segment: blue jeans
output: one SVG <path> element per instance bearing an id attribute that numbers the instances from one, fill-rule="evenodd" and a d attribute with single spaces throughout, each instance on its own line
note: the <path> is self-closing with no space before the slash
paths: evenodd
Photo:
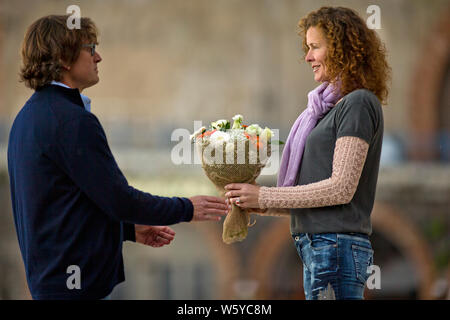
<path id="1" fill-rule="evenodd" d="M 373 262 L 373 252 L 370 241 L 368 236 L 361 234 L 329 233 L 313 234 L 301 233 L 292 235 L 298 252 L 303 263 L 303 283 L 306 300 L 329 299 L 363 299 L 365 284 L 369 275 L 366 270 Z"/>

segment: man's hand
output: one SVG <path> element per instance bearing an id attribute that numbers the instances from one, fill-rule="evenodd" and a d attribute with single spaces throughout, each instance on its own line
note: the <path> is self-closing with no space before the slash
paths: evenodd
<path id="1" fill-rule="evenodd" d="M 155 226 L 139 225 L 135 224 L 135 230 L 136 242 L 153 247 L 161 247 L 169 244 L 174 239 L 175 233 L 172 229 L 166 226 Z"/>
<path id="2" fill-rule="evenodd" d="M 229 206 L 224 198 L 222 198 L 211 196 L 196 196 L 189 198 L 192 203 L 194 207 L 194 211 L 192 221 L 206 221 L 210 220 L 215 221 L 220 221 L 222 216 L 224 216 L 231 210 L 231 206 Z"/>

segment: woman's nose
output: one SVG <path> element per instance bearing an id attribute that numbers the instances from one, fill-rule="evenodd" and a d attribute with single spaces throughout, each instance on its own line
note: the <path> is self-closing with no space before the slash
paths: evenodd
<path id="1" fill-rule="evenodd" d="M 305 57 L 305 61 L 308 62 L 312 62 L 314 60 L 313 57 L 313 56 L 310 50 L 309 50 L 306 56 Z"/>

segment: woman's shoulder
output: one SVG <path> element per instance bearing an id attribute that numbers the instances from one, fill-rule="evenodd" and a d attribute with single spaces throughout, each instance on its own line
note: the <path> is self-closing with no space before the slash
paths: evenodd
<path id="1" fill-rule="evenodd" d="M 358 89 L 349 93 L 343 97 L 343 100 L 350 103 L 355 103 L 362 104 L 360 103 L 369 104 L 375 107 L 381 106 L 381 104 L 378 98 L 374 93 L 367 89 Z"/>
<path id="2" fill-rule="evenodd" d="M 369 90 L 365 89 L 358 89 L 351 92 L 344 96 L 342 100 L 336 107 L 336 117 L 341 120 L 348 117 L 359 117 L 364 114 L 369 115 L 371 119 L 375 119 L 376 121 L 380 121 L 383 117 L 383 113 L 381 104 L 378 98 L 374 93 Z"/>

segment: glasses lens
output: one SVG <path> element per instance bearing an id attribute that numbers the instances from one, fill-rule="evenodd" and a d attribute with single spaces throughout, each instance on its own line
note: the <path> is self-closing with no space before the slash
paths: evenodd
<path id="1" fill-rule="evenodd" d="M 84 44 L 83 47 L 89 48 L 91 49 L 90 52 L 92 56 L 94 56 L 96 51 L 95 50 L 96 44 Z"/>

